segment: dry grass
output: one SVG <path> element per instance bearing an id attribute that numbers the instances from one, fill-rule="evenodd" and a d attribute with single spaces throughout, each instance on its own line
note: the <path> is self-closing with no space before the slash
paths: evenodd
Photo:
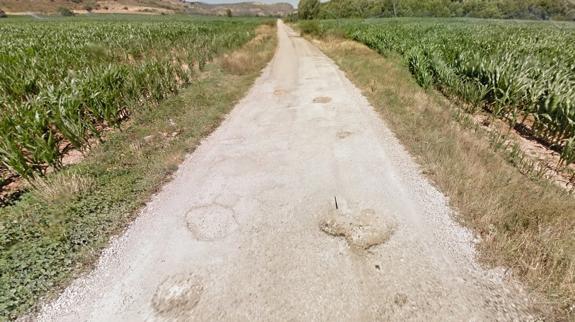
<path id="1" fill-rule="evenodd" d="M 275 43 L 271 43 L 269 40 L 274 37 L 275 30 L 272 26 L 266 25 L 261 25 L 256 30 L 256 36 L 245 45 L 242 51 L 237 51 L 224 55 L 219 61 L 220 65 L 225 71 L 234 75 L 243 75 L 252 70 L 258 64 L 262 61 L 269 59 L 270 51 L 263 48 L 265 46 L 275 45 Z"/>
<path id="2" fill-rule="evenodd" d="M 90 191 L 95 186 L 95 180 L 90 177 L 72 172 L 62 172 L 53 175 L 48 178 L 38 177 L 30 182 L 34 194 L 46 202 L 51 202 L 56 203 L 70 200 L 79 195 Z"/>
<path id="3" fill-rule="evenodd" d="M 327 39 L 315 43 L 339 65 L 363 92 L 421 166 L 424 172 L 449 198 L 452 206 L 459 210 L 461 222 L 474 230 L 481 240 L 479 247 L 479 257 L 485 264 L 510 268 L 514 276 L 525 283 L 532 292 L 537 302 L 534 308 L 545 318 L 551 320 L 573 320 L 575 316 L 575 198 L 556 186 L 543 180 L 529 179 L 508 161 L 502 150 L 496 151 L 483 131 L 462 124 L 459 110 L 451 107 L 444 97 L 433 91 L 426 92 L 418 86 L 409 73 L 397 58 L 385 58 L 364 46 L 354 42 L 340 39 Z"/>

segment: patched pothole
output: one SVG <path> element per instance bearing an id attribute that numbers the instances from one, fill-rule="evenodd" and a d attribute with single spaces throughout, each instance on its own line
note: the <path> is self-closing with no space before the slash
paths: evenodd
<path id="1" fill-rule="evenodd" d="M 394 232 L 397 225 L 393 217 L 382 214 L 378 214 L 372 209 L 365 209 L 356 214 L 347 215 L 334 208 L 326 217 L 321 220 L 319 227 L 325 233 L 332 236 L 341 237 L 345 239 L 350 247 L 356 249 L 365 250 L 369 248 L 386 242 Z"/>
<path id="2" fill-rule="evenodd" d="M 282 96 L 286 94 L 287 92 L 285 90 L 281 89 L 277 89 L 274 91 L 274 95 L 278 96 Z"/>
<path id="3" fill-rule="evenodd" d="M 320 97 L 316 97 L 313 99 L 313 103 L 327 103 L 331 102 L 332 98 L 327 96 L 318 96 Z"/>
<path id="4" fill-rule="evenodd" d="M 353 134 L 353 132 L 347 131 L 338 131 L 336 135 L 338 139 L 343 139 Z"/>
<path id="5" fill-rule="evenodd" d="M 197 240 L 206 241 L 213 241 L 225 238 L 228 235 L 238 229 L 239 226 L 232 209 L 219 205 L 208 205 L 191 209 L 186 216 L 186 220 L 187 226 Z"/>
<path id="6" fill-rule="evenodd" d="M 152 306 L 159 315 L 172 318 L 185 317 L 196 307 L 199 302 L 204 291 L 204 283 L 197 275 L 190 274 L 188 275 L 176 275 L 168 278 L 161 283 L 157 289 L 152 299 Z"/>

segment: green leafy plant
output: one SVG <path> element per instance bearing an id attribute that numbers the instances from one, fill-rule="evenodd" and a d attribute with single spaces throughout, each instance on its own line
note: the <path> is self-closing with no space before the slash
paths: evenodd
<path id="1" fill-rule="evenodd" d="M 320 1 L 318 0 L 300 0 L 298 6 L 298 14 L 299 18 L 304 19 L 313 19 L 317 17 L 319 13 L 320 7 Z"/>
<path id="2" fill-rule="evenodd" d="M 521 22 L 523 23 L 449 21 L 434 19 L 403 19 L 399 20 L 373 20 L 362 23 L 353 20 L 316 22 L 315 30 L 343 30 L 348 37 L 363 43 L 384 55 L 400 54 L 417 82 L 424 88 L 434 87 L 449 95 L 459 97 L 476 109 L 482 108 L 510 122 L 512 126 L 518 123 L 532 131 L 533 135 L 561 151 L 563 165 L 574 163 L 572 143 L 575 136 L 575 29 L 566 24 L 564 29 L 551 24 Z M 302 29 L 310 28 L 305 24 L 301 23 Z"/>
<path id="3" fill-rule="evenodd" d="M 0 25 L 0 101 L 0 173 L 4 173 L 6 169 L 25 178 L 33 178 L 50 168 L 57 169 L 61 167 L 61 159 L 67 145 L 80 149 L 86 145 L 90 137 L 100 138 L 100 132 L 109 127 L 117 126 L 131 113 L 130 108 L 136 106 L 133 102 L 159 102 L 190 83 L 196 70 L 194 66 L 201 68 L 217 54 L 244 43 L 253 36 L 254 22 L 239 23 L 232 21 L 192 21 L 188 19 L 164 20 L 156 18 L 161 21 L 132 20 L 124 21 L 55 21 L 48 24 L 33 21 L 8 23 Z M 61 15 L 68 15 L 68 11 L 61 10 Z"/>

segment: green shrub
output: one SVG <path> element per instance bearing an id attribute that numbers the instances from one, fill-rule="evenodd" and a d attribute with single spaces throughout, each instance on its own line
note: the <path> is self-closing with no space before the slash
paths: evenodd
<path id="1" fill-rule="evenodd" d="M 323 37 L 324 33 L 324 31 L 321 25 L 316 21 L 304 20 L 306 21 L 302 21 L 297 25 L 299 26 L 302 33 L 303 34 L 307 34 L 320 37 Z"/>
<path id="2" fill-rule="evenodd" d="M 318 0 L 300 0 L 298 6 L 298 12 L 299 18 L 307 20 L 309 19 L 313 19 L 317 18 L 320 10 L 320 1 Z"/>
<path id="3" fill-rule="evenodd" d="M 58 9 L 58 13 L 62 16 L 67 17 L 76 15 L 75 14 L 75 13 L 69 9 L 64 7 L 61 7 Z"/>

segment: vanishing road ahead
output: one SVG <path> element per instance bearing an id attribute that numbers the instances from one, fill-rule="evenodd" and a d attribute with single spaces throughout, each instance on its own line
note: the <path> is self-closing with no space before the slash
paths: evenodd
<path id="1" fill-rule="evenodd" d="M 454 221 L 446 199 L 420 173 L 417 166 L 367 101 L 330 59 L 280 21 L 278 25 L 279 46 L 274 58 L 247 95 L 234 109 L 223 123 L 181 166 L 171 183 L 153 198 L 127 231 L 111 243 L 93 272 L 77 280 L 57 300 L 43 307 L 38 319 L 51 321 L 145 321 L 168 320 L 227 321 L 425 321 L 529 320 L 523 293 L 495 272 L 481 268 L 474 259 L 473 236 Z"/>

